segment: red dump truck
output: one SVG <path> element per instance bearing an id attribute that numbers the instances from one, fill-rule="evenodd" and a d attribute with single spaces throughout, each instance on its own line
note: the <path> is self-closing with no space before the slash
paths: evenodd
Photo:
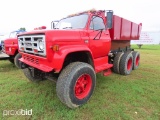
<path id="1" fill-rule="evenodd" d="M 30 81 L 35 82 L 41 81 L 45 79 L 50 79 L 52 80 L 55 76 L 58 77 L 56 81 L 56 89 L 57 95 L 61 101 L 61 102 L 71 108 L 75 108 L 82 105 L 87 102 L 90 98 L 92 94 L 96 84 L 96 73 L 102 72 L 104 76 L 111 74 L 111 70 L 122 75 L 129 75 L 131 71 L 138 68 L 140 59 L 140 54 L 136 51 L 130 47 L 130 40 L 138 40 L 141 32 L 142 24 L 137 24 L 135 23 L 113 14 L 113 10 L 90 10 L 75 14 L 74 14 L 62 19 L 56 24 L 52 30 L 40 30 L 32 31 L 20 34 L 18 37 L 19 50 L 22 56 L 20 60 L 21 65 L 21 69 L 23 69 L 24 74 Z"/>
<path id="2" fill-rule="evenodd" d="M 26 31 L 20 30 L 15 30 L 17 31 L 13 31 L 9 34 L 8 38 L 5 38 L 7 39 L 1 41 L 2 48 L 2 52 L 3 52 L 9 56 L 10 57 L 4 58 L 7 59 L 12 63 L 14 63 L 18 68 L 19 66 L 19 60 L 17 59 L 21 58 L 21 56 L 18 51 L 18 45 L 17 34 L 24 32 Z"/>

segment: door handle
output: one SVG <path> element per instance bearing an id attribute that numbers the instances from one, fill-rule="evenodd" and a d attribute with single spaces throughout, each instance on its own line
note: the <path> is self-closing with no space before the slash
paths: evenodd
<path id="1" fill-rule="evenodd" d="M 109 33 L 104 33 L 107 35 L 109 35 Z"/>

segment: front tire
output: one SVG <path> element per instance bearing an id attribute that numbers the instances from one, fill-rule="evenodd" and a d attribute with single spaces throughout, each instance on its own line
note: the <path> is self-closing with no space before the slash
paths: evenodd
<path id="1" fill-rule="evenodd" d="M 29 68 L 22 69 L 24 74 L 28 79 L 29 81 L 34 82 L 39 82 L 43 80 L 44 80 L 44 75 L 40 70 L 33 68 L 27 67 Z"/>
<path id="2" fill-rule="evenodd" d="M 96 83 L 96 76 L 94 70 L 91 65 L 90 65 L 86 63 L 79 62 L 70 63 L 70 64 L 64 68 L 59 77 L 57 82 L 56 89 L 58 98 L 59 96 L 60 101 L 66 105 L 70 108 L 75 108 L 84 104 L 89 100 L 94 90 Z"/>
<path id="3" fill-rule="evenodd" d="M 16 55 L 14 59 L 14 63 L 17 68 L 21 68 L 20 67 L 19 61 L 20 63 L 19 59 L 22 57 L 20 53 L 16 54 Z"/>

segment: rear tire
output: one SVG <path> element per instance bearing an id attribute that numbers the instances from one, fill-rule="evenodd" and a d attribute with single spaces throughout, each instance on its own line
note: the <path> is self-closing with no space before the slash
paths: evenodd
<path id="1" fill-rule="evenodd" d="M 20 63 L 19 59 L 22 57 L 20 53 L 16 54 L 16 55 L 14 59 L 14 63 L 17 68 L 21 68 L 20 67 L 19 61 Z"/>
<path id="2" fill-rule="evenodd" d="M 96 83 L 96 76 L 94 70 L 91 65 L 90 65 L 86 63 L 78 62 L 70 63 L 70 64 L 64 68 L 59 77 L 57 83 L 56 87 L 57 95 L 62 103 L 63 103 L 70 108 L 75 108 L 84 104 L 89 100 L 94 90 Z"/>
<path id="3" fill-rule="evenodd" d="M 122 75 L 129 75 L 131 73 L 133 65 L 133 57 L 131 52 L 128 52 L 124 53 L 120 61 L 120 68 L 119 68 L 121 76 Z"/>
<path id="4" fill-rule="evenodd" d="M 140 53 L 136 51 L 134 51 L 132 52 L 133 58 L 133 70 L 134 70 L 138 69 L 140 60 Z"/>
<path id="5" fill-rule="evenodd" d="M 113 72 L 117 73 L 117 74 L 121 73 L 119 71 L 119 66 L 121 58 L 124 53 L 122 52 L 118 52 L 115 56 L 113 63 Z"/>
<path id="6" fill-rule="evenodd" d="M 24 73 L 24 74 L 28 79 L 29 81 L 34 82 L 39 82 L 43 80 L 44 80 L 44 75 L 40 70 L 33 68 L 24 68 L 26 69 L 22 69 Z M 33 73 L 34 70 L 34 75 Z"/>

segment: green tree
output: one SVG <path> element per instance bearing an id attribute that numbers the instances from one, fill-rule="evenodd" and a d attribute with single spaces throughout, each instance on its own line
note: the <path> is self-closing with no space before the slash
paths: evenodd
<path id="1" fill-rule="evenodd" d="M 25 31 L 26 31 L 26 28 L 24 27 L 22 27 L 18 30 Z"/>

